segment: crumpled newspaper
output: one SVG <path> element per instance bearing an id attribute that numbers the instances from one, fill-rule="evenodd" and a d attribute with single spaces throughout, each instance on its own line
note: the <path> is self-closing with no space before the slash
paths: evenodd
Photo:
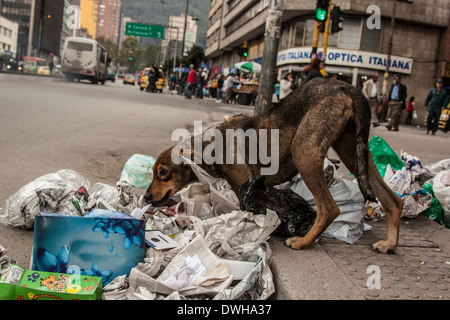
<path id="1" fill-rule="evenodd" d="M 76 210 L 71 201 L 73 194 L 81 187 L 90 188 L 90 183 L 75 171 L 67 169 L 61 169 L 56 172 L 44 175 L 30 182 L 21 188 L 6 200 L 3 208 L 0 208 L 0 222 L 6 226 L 19 227 L 26 229 L 32 229 L 34 225 L 34 217 L 42 212 L 79 215 Z"/>
<path id="2" fill-rule="evenodd" d="M 395 172 L 391 169 L 390 165 L 387 166 L 384 180 L 389 187 L 402 199 L 404 206 L 400 217 L 415 218 L 423 211 L 429 208 L 433 197 L 423 189 L 423 184 L 434 176 L 428 169 L 422 166 L 420 161 L 418 158 L 402 152 L 401 157 L 406 166 Z M 368 202 L 367 205 L 368 210 L 366 216 L 367 219 L 374 219 L 383 218 L 387 215 L 379 202 Z"/>

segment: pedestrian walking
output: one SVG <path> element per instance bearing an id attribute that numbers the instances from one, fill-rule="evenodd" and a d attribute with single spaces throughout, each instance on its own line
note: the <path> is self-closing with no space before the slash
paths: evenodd
<path id="1" fill-rule="evenodd" d="M 232 102 L 233 88 L 236 83 L 236 85 L 240 84 L 240 81 L 239 80 L 235 78 L 235 74 L 233 73 L 231 73 L 228 77 L 224 84 L 226 95 L 225 103 L 230 103 Z"/>
<path id="2" fill-rule="evenodd" d="M 190 70 L 188 76 L 185 93 L 187 99 L 191 99 L 193 90 L 194 90 L 196 82 L 196 76 L 193 63 L 190 66 Z"/>
<path id="3" fill-rule="evenodd" d="M 397 74 L 394 78 L 394 82 L 391 86 L 390 91 L 388 97 L 388 104 L 391 111 L 391 117 L 390 121 L 386 127 L 389 131 L 399 131 L 399 126 L 402 110 L 407 108 L 405 102 L 407 94 L 407 87 L 401 83 L 401 76 Z"/>
<path id="4" fill-rule="evenodd" d="M 197 78 L 198 80 L 198 84 L 196 98 L 204 99 L 203 98 L 203 89 L 205 81 L 204 80 L 204 75 L 203 70 L 202 68 L 198 68 Z"/>
<path id="5" fill-rule="evenodd" d="M 288 73 L 280 82 L 280 90 L 279 99 L 281 100 L 283 99 L 293 91 L 293 85 L 294 79 L 292 73 Z"/>
<path id="6" fill-rule="evenodd" d="M 431 89 L 425 101 L 424 106 L 427 111 L 428 109 L 427 122 L 427 129 L 426 134 L 432 133 L 434 136 L 438 128 L 441 111 L 447 107 L 448 103 L 448 96 L 447 92 L 443 87 L 443 83 L 442 79 L 438 79 L 436 82 L 435 88 Z"/>
<path id="7" fill-rule="evenodd" d="M 224 83 L 224 78 L 222 74 L 218 74 L 217 86 L 216 101 L 217 103 L 221 102 L 222 98 L 222 91 Z"/>
<path id="8" fill-rule="evenodd" d="M 416 97 L 412 96 L 409 101 L 408 103 L 407 110 L 408 114 L 406 119 L 405 121 L 405 125 L 411 124 L 412 118 L 413 120 L 413 115 L 415 111 L 415 98 Z"/>
<path id="9" fill-rule="evenodd" d="M 378 80 L 378 73 L 374 73 L 371 79 L 367 80 L 363 85 L 362 91 L 364 95 L 367 99 L 371 110 L 371 114 L 373 127 L 379 127 L 378 112 L 378 108 L 380 104 L 381 83 Z"/>

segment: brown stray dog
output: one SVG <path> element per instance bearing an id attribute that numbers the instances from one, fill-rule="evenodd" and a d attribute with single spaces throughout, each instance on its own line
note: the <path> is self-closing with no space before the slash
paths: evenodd
<path id="1" fill-rule="evenodd" d="M 241 115 L 233 117 L 221 124 L 217 129 L 225 135 L 225 129 L 279 129 L 279 169 L 276 175 L 266 176 L 266 186 L 273 186 L 291 179 L 299 173 L 313 196 L 317 205 L 317 217 L 312 228 L 304 237 L 295 236 L 286 240 L 286 245 L 296 249 L 307 248 L 321 235 L 340 212 L 327 186 L 323 168 L 324 159 L 330 147 L 335 150 L 344 164 L 357 178 L 360 189 L 366 200 L 374 201 L 379 200 L 387 214 L 387 239 L 373 244 L 372 248 L 379 252 L 394 254 L 398 241 L 400 217 L 404 203 L 385 183 L 372 159 L 368 145 L 371 114 L 367 100 L 359 90 L 341 81 L 326 79 L 314 79 L 297 89 L 265 114 L 253 118 Z M 175 193 L 191 182 L 198 180 L 188 164 L 175 165 L 171 158 L 172 147 L 163 152 L 158 158 L 153 168 L 154 178 L 144 197 L 145 201 L 160 205 L 165 204 Z M 199 164 L 210 176 L 226 179 L 238 196 L 240 186 L 249 180 L 261 176 L 260 169 L 265 166 L 259 163 L 251 164 L 247 160 L 246 164 Z M 214 142 L 203 142 L 203 150 L 209 144 Z"/>

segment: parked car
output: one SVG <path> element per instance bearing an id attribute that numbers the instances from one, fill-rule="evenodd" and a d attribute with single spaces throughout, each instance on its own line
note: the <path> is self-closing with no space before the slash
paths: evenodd
<path id="1" fill-rule="evenodd" d="M 124 78 L 123 77 L 123 82 L 124 86 L 126 84 L 130 84 L 135 85 L 135 80 L 136 82 L 135 76 L 132 74 L 126 74 Z"/>

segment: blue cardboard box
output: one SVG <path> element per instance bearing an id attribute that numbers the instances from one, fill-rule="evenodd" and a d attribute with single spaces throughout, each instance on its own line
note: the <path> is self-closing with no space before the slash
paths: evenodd
<path id="1" fill-rule="evenodd" d="M 101 277 L 104 286 L 116 277 L 124 274 L 128 276 L 131 269 L 144 260 L 145 248 L 145 221 L 137 219 L 122 213 L 98 209 L 84 217 L 42 213 L 35 217 L 34 236 L 31 270 L 43 271 Z"/>

